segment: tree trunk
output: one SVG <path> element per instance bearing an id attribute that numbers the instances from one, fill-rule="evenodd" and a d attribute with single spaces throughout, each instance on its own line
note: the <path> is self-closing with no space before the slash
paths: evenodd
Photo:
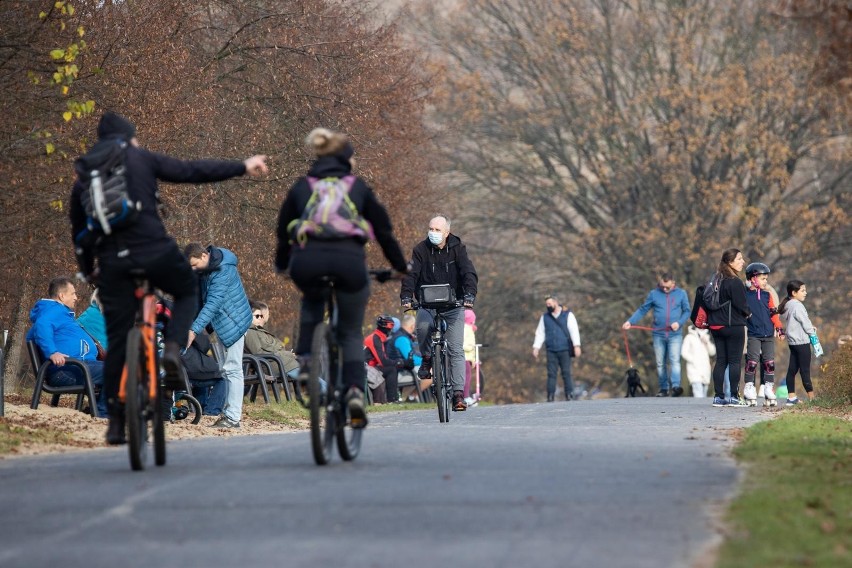
<path id="1" fill-rule="evenodd" d="M 28 326 L 29 302 L 33 287 L 27 282 L 23 281 L 20 287 L 18 307 L 14 314 L 5 352 L 5 367 L 3 371 L 3 377 L 6 393 L 12 392 L 16 393 L 20 390 L 22 379 L 20 372 L 22 364 L 21 356 L 23 352 L 24 338 Z"/>

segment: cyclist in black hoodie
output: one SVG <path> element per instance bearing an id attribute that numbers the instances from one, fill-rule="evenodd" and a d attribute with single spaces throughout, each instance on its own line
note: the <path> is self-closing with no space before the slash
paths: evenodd
<path id="1" fill-rule="evenodd" d="M 72 190 L 69 213 L 80 272 L 90 281 L 98 280 L 100 297 L 107 325 L 108 349 L 104 367 L 104 387 L 107 399 L 109 419 L 106 443 L 114 445 L 126 443 L 124 405 L 118 399 L 119 382 L 124 364 L 127 334 L 134 323 L 137 301 L 134 295 L 135 284 L 131 271 L 140 268 L 154 286 L 173 296 L 172 318 L 165 332 L 163 366 L 169 376 L 182 373 L 180 349 L 187 344 L 189 328 L 196 308 L 196 279 L 189 264 L 172 237 L 168 234 L 160 216 L 158 180 L 176 183 L 201 183 L 219 181 L 247 174 L 254 176 L 266 173 L 265 156 L 253 156 L 243 161 L 207 160 L 185 161 L 148 151 L 138 146 L 135 126 L 122 116 L 108 111 L 102 116 L 97 130 L 98 140 L 88 153 L 74 162 L 78 177 Z M 89 230 L 81 199 L 88 186 L 88 173 L 110 146 L 120 143 L 127 144 L 125 163 L 129 196 L 140 205 L 137 219 L 130 225 L 107 235 Z"/>
<path id="2" fill-rule="evenodd" d="M 373 234 L 392 268 L 399 273 L 405 273 L 407 268 L 403 253 L 394 236 L 390 219 L 383 205 L 378 201 L 370 187 L 362 179 L 352 175 L 354 150 L 344 134 L 317 127 L 307 136 L 306 143 L 317 156 L 305 177 L 299 178 L 287 194 L 280 211 L 277 230 L 278 241 L 275 260 L 276 271 L 288 273 L 303 294 L 300 317 L 300 329 L 296 352 L 304 369 L 310 354 L 313 330 L 323 317 L 322 277 L 334 277 L 338 309 L 337 339 L 342 351 L 342 378 L 346 393 L 345 398 L 353 428 L 366 426 L 367 422 L 363 391 L 366 377 L 363 350 L 363 321 L 369 294 L 369 278 L 364 247 Z M 366 229 L 357 235 L 324 237 L 307 233 L 297 237 L 303 215 L 314 192 L 313 186 L 330 178 L 349 184 L 347 196 L 357 211 L 357 222 Z"/>
<path id="3" fill-rule="evenodd" d="M 745 263 L 742 253 L 737 249 L 727 249 L 723 254 L 718 269 L 722 276 L 719 292 L 720 309 L 709 311 L 708 322 L 717 352 L 717 356 L 713 372 L 713 380 L 715 393 L 713 406 L 719 407 L 728 405 L 737 406 L 747 406 L 739 397 L 738 389 L 746 335 L 747 320 L 751 315 L 747 300 L 745 286 L 739 275 Z M 730 402 L 724 399 L 724 376 L 726 367 L 729 369 L 731 396 Z"/>
<path id="4" fill-rule="evenodd" d="M 463 298 L 465 308 L 473 308 L 477 291 L 478 279 L 476 271 L 460 238 L 450 232 L 450 220 L 446 215 L 440 214 L 430 220 L 427 238 L 416 245 L 413 250 L 410 273 L 403 279 L 400 295 L 403 308 L 410 309 L 420 286 L 431 284 L 451 284 L 457 298 Z M 463 347 L 464 323 L 464 308 L 456 308 L 442 313 L 448 325 L 446 336 L 451 369 L 450 374 L 453 385 L 453 411 L 464 411 L 467 407 L 464 401 L 465 362 Z M 420 309 L 417 314 L 417 336 L 423 358 L 418 374 L 420 380 L 431 377 L 431 361 L 428 357 L 430 328 L 434 323 L 434 310 Z"/>

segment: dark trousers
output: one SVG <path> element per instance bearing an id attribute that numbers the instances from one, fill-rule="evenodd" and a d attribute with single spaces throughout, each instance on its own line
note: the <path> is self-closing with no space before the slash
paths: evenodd
<path id="1" fill-rule="evenodd" d="M 303 294 L 300 316 L 299 336 L 296 348 L 296 355 L 310 354 L 314 327 L 323 320 L 325 308 L 322 278 L 328 276 L 335 279 L 335 290 L 338 310 L 337 341 L 341 351 L 343 383 L 345 387 L 354 386 L 363 389 L 366 379 L 363 361 L 363 321 L 370 290 L 365 258 L 362 249 L 360 254 L 347 250 L 337 251 L 319 247 L 311 248 L 310 244 L 304 249 L 297 249 L 293 254 L 290 265 L 290 274 L 294 282 Z"/>
<path id="2" fill-rule="evenodd" d="M 399 370 L 394 366 L 389 366 L 387 367 L 382 367 L 382 373 L 385 379 L 385 389 L 387 402 L 399 402 L 398 374 Z"/>
<path id="3" fill-rule="evenodd" d="M 573 395 L 574 388 L 571 373 L 571 366 L 572 360 L 569 350 L 559 351 L 553 351 L 547 350 L 547 391 L 548 395 L 554 395 L 556 390 L 557 372 L 561 367 L 562 378 L 564 383 L 565 395 L 566 400 Z"/>
<path id="4" fill-rule="evenodd" d="M 197 279 L 188 262 L 175 244 L 168 252 L 158 257 L 150 258 L 108 256 L 100 258 L 99 294 L 107 327 L 108 349 L 104 367 L 104 386 L 110 415 L 120 415 L 124 408 L 118 401 L 118 390 L 125 359 L 127 336 L 134 323 L 138 302 L 134 295 L 135 282 L 130 270 L 142 268 L 153 286 L 173 297 L 171 319 L 165 331 L 164 338 L 166 342 L 173 341 L 185 348 L 188 338 L 188 332 L 197 308 L 196 296 Z"/>
<path id="5" fill-rule="evenodd" d="M 809 393 L 813 391 L 813 387 L 810 376 L 811 352 L 810 344 L 802 344 L 798 345 L 788 345 L 790 352 L 789 363 L 786 378 L 786 383 L 789 394 L 795 393 L 795 378 L 797 373 L 801 374 L 802 383 L 805 389 L 805 391 Z"/>
<path id="6" fill-rule="evenodd" d="M 746 332 L 745 325 L 735 327 L 727 327 L 717 330 L 710 329 L 717 352 L 715 365 L 713 371 L 713 380 L 715 397 L 724 398 L 724 387 L 725 369 L 729 368 L 729 376 L 732 398 L 739 398 L 738 391 Z"/>

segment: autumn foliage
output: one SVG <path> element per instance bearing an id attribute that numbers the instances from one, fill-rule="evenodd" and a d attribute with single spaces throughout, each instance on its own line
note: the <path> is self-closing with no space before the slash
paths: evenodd
<path id="1" fill-rule="evenodd" d="M 198 241 L 234 249 L 249 296 L 268 301 L 272 311 L 270 326 L 282 337 L 293 336 L 299 306 L 294 286 L 274 274 L 272 264 L 278 208 L 293 181 L 306 170 L 310 158 L 301 144 L 307 131 L 320 125 L 349 132 L 356 148 L 359 173 L 368 179 L 389 209 L 404 249 L 414 245 L 413 230 L 423 224 L 424 165 L 428 159 L 421 119 L 423 86 L 416 54 L 403 48 L 396 23 L 355 3 L 344 5 L 324 0 L 262 1 L 251 0 L 111 2 L 76 0 L 68 3 L 15 1 L 0 3 L 4 44 L 0 49 L 0 145 L 3 155 L 0 170 L 7 186 L 0 196 L 2 252 L 0 266 L 0 323 L 12 332 L 11 354 L 18 353 L 31 305 L 43 294 L 50 277 L 75 272 L 66 205 L 73 179 L 72 161 L 93 142 L 97 118 L 104 109 L 119 111 L 136 123 L 140 144 L 152 150 L 186 158 L 212 157 L 241 159 L 258 152 L 269 155 L 270 176 L 257 180 L 237 180 L 202 186 L 160 186 L 168 213 L 167 226 L 180 242 Z M 85 42 L 74 62 L 78 71 L 68 90 L 50 81 L 57 65 L 50 52 L 83 37 Z M 387 286 L 376 293 L 369 314 L 397 306 L 397 290 Z M 63 116 L 71 99 L 96 102 L 96 112 Z M 9 358 L 7 384 L 13 384 L 19 361 Z M 386 263 L 376 246 L 370 253 L 371 264 L 383 267 Z M 57 5 L 74 7 L 63 12 Z"/>

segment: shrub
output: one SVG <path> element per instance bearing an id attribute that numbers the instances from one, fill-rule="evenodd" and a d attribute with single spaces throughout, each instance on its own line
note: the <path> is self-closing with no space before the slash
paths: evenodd
<path id="1" fill-rule="evenodd" d="M 820 397 L 837 404 L 852 405 L 852 342 L 847 342 L 837 348 L 821 367 L 820 384 Z"/>

